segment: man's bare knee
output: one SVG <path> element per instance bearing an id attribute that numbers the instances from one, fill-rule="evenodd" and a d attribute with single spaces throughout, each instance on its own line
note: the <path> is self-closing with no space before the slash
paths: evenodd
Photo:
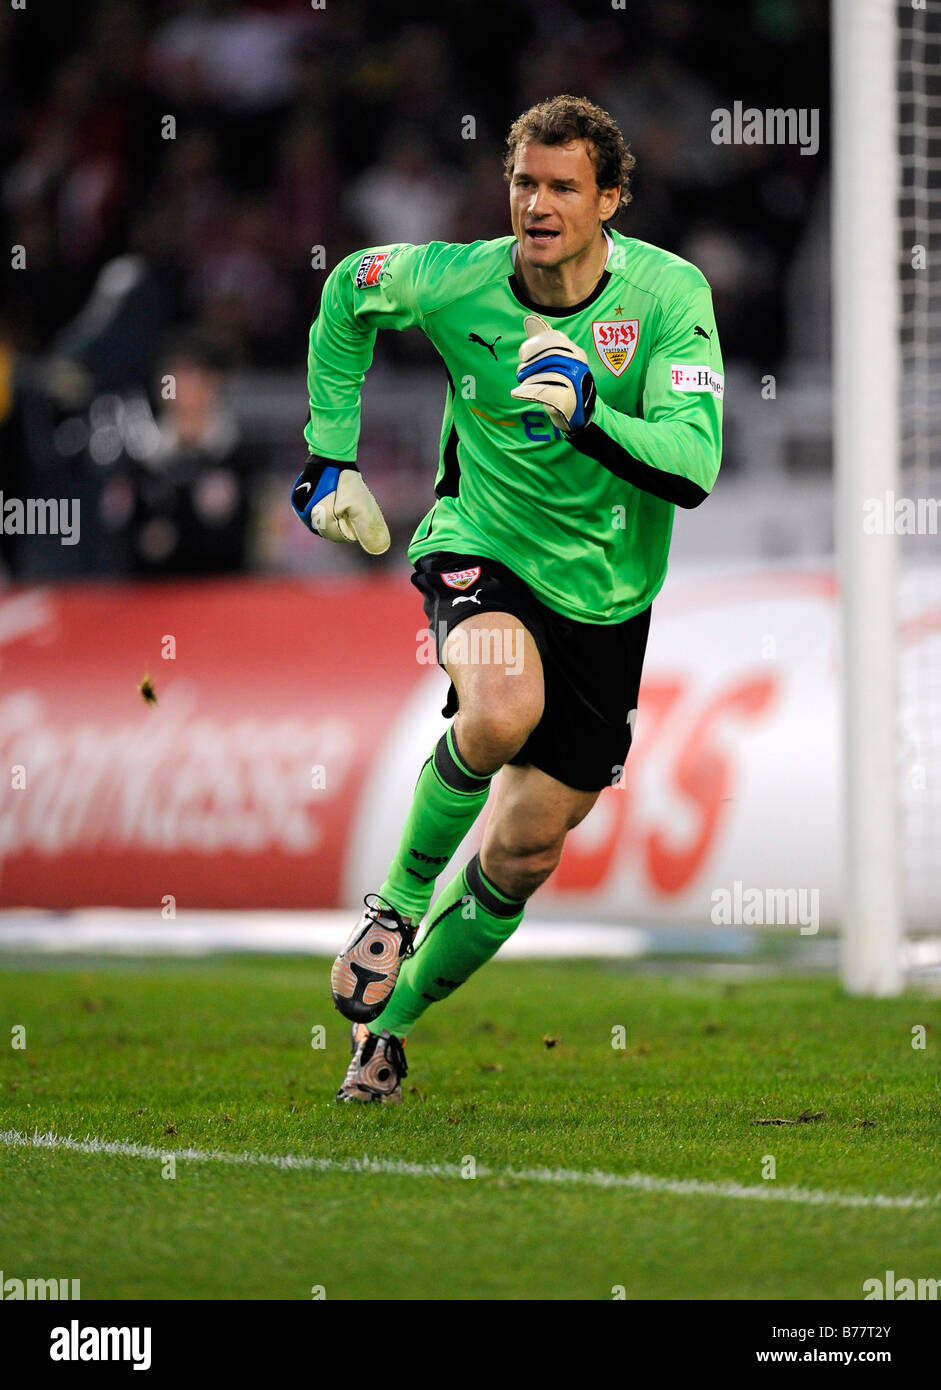
<path id="1" fill-rule="evenodd" d="M 485 846 L 481 861 L 484 871 L 501 891 L 514 898 L 528 898 L 552 873 L 560 861 L 564 839 L 547 842 L 516 840 L 507 842 L 496 836 Z"/>
<path id="2" fill-rule="evenodd" d="M 523 746 L 542 716 L 543 702 L 538 692 L 522 692 L 507 698 L 494 697 L 488 701 L 477 701 L 468 708 L 461 708 L 455 721 L 455 732 L 462 754 L 469 765 L 476 771 L 483 773 L 494 771 L 516 754 Z"/>

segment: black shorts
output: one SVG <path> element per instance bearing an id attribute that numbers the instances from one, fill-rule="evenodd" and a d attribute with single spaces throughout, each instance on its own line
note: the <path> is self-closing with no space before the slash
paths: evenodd
<path id="1" fill-rule="evenodd" d="M 489 611 L 507 612 L 519 619 L 535 640 L 544 669 L 545 708 L 541 720 L 511 763 L 518 765 L 533 765 L 575 790 L 597 791 L 618 781 L 630 747 L 651 614 L 651 607 L 618 624 L 602 625 L 574 621 L 546 606 L 514 572 L 497 561 L 474 555 L 438 552 L 420 558 L 410 579 L 423 596 L 424 608 L 436 644 L 439 663 L 444 641 L 452 629 L 471 615 Z M 452 682 L 443 714 L 448 718 L 457 712 L 458 699 Z"/>

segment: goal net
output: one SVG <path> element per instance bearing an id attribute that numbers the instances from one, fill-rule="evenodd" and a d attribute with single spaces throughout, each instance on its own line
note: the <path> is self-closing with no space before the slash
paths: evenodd
<path id="1" fill-rule="evenodd" d="M 941 232 L 938 221 L 941 186 L 941 0 L 833 0 L 833 176 L 834 428 L 838 565 L 841 587 L 844 872 L 842 978 L 852 992 L 889 995 L 901 988 L 916 931 L 941 926 L 941 462 Z"/>
<path id="2" fill-rule="evenodd" d="M 901 375 L 899 425 L 899 476 L 896 507 L 900 593 L 899 661 L 900 789 L 899 841 L 903 923 L 909 930 L 939 927 L 938 898 L 941 891 L 941 0 L 927 0 L 923 6 L 897 3 L 898 201 Z"/>

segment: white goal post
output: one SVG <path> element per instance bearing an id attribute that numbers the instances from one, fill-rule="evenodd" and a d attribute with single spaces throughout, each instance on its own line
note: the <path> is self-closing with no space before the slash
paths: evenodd
<path id="1" fill-rule="evenodd" d="M 841 695 L 843 738 L 844 917 L 842 922 L 841 969 L 844 985 L 853 993 L 879 995 L 897 994 L 902 984 L 902 913 L 897 784 L 897 538 L 890 527 L 885 534 L 867 534 L 863 529 L 864 502 L 895 492 L 899 473 L 898 397 L 899 379 L 897 29 L 895 0 L 832 0 L 833 160 L 832 258 L 835 505 L 838 572 L 841 589 Z"/>

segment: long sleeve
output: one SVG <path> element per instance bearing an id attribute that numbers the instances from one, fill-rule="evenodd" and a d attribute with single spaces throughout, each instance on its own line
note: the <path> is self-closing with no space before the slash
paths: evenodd
<path id="1" fill-rule="evenodd" d="M 355 461 L 360 432 L 361 394 L 365 374 L 371 363 L 378 328 L 405 329 L 422 323 L 417 299 L 422 265 L 429 247 L 397 244 L 357 252 L 338 264 L 325 281 L 319 312 L 310 329 L 308 360 L 308 386 L 310 417 L 304 432 L 310 452 L 328 459 L 350 463 Z"/>
<path id="2" fill-rule="evenodd" d="M 635 486 L 680 507 L 696 507 L 714 486 L 721 459 L 723 368 L 709 287 L 703 284 L 686 297 L 667 306 L 647 368 L 643 396 L 642 419 L 624 414 L 598 398 L 591 422 L 571 437 L 571 445 Z"/>

